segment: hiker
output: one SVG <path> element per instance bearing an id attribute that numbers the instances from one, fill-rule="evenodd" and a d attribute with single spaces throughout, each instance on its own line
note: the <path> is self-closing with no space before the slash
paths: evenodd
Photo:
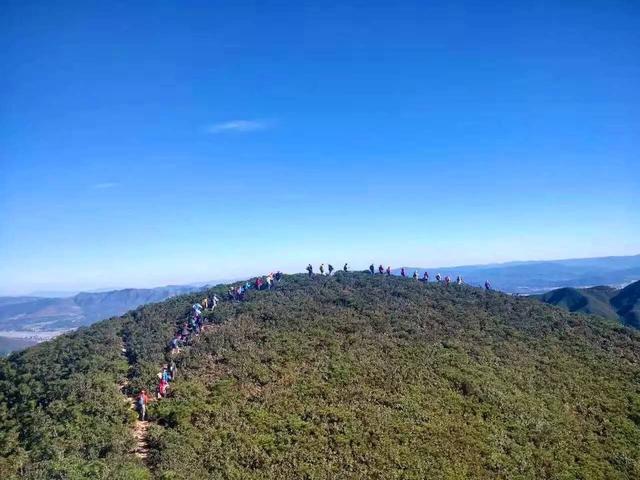
<path id="1" fill-rule="evenodd" d="M 202 309 L 202 306 L 198 303 L 194 303 L 196 304 L 192 305 L 192 310 L 193 308 L 194 312 L 200 313 Z"/>
<path id="2" fill-rule="evenodd" d="M 170 367 L 169 365 L 169 370 L 171 377 L 172 380 L 175 380 L 177 372 L 177 368 L 176 364 L 174 360 L 171 360 Z"/>
<path id="3" fill-rule="evenodd" d="M 148 396 L 146 390 L 142 389 L 136 400 L 136 406 L 139 413 L 139 421 L 143 421 L 147 420 L 147 412 Z"/>
<path id="4" fill-rule="evenodd" d="M 450 285 L 451 281 L 451 280 L 450 276 L 446 275 L 444 281 L 445 279 L 445 286 L 448 287 Z"/>
<path id="5" fill-rule="evenodd" d="M 321 275 L 324 275 L 324 263 L 322 263 L 319 268 L 319 271 Z"/>
<path id="6" fill-rule="evenodd" d="M 380 275 L 383 275 L 384 273 L 384 268 L 382 264 L 380 264 L 378 268 L 378 271 Z"/>
<path id="7" fill-rule="evenodd" d="M 306 267 L 307 273 L 308 271 L 308 276 L 311 278 L 313 275 L 313 268 L 311 264 L 310 264 Z"/>
<path id="8" fill-rule="evenodd" d="M 186 337 L 188 334 L 188 323 L 186 322 L 184 322 L 183 325 L 181 332 L 182 337 Z"/>
<path id="9" fill-rule="evenodd" d="M 425 271 L 423 275 L 423 276 L 422 280 L 426 283 L 430 282 L 429 281 L 429 275 L 427 271 Z"/>
<path id="10" fill-rule="evenodd" d="M 170 348 L 173 354 L 179 350 L 179 344 L 180 338 L 179 336 L 175 336 L 171 341 L 170 344 Z"/>
<path id="11" fill-rule="evenodd" d="M 436 280 L 439 284 L 441 281 L 441 275 L 438 273 L 437 272 L 435 279 L 436 277 Z"/>
<path id="12" fill-rule="evenodd" d="M 204 310 L 207 310 L 209 306 L 209 299 L 210 298 L 206 297 L 201 302 L 204 308 Z"/>
<path id="13" fill-rule="evenodd" d="M 348 263 L 345 263 L 343 267 L 343 271 L 346 272 L 348 272 Z"/>
<path id="14" fill-rule="evenodd" d="M 372 276 L 373 274 L 374 276 L 375 268 L 373 263 L 372 263 L 369 268 L 369 270 Z"/>
<path id="15" fill-rule="evenodd" d="M 413 277 L 414 280 L 418 280 L 418 274 L 417 270 L 414 270 Z"/>
<path id="16" fill-rule="evenodd" d="M 276 281 L 280 281 L 282 277 L 282 272 L 278 270 L 275 275 L 275 279 Z"/>
<path id="17" fill-rule="evenodd" d="M 491 290 L 491 285 L 488 280 L 486 280 L 484 286 L 485 284 L 485 289 L 487 290 Z"/>
<path id="18" fill-rule="evenodd" d="M 167 382 L 171 381 L 172 380 L 171 375 L 168 368 L 168 365 L 165 364 L 161 373 L 161 379 Z"/>
<path id="19" fill-rule="evenodd" d="M 267 287 L 270 291 L 271 290 L 274 280 L 274 274 L 270 272 L 266 279 Z M 330 271 L 332 268 L 331 266 L 331 268 Z"/>
<path id="20" fill-rule="evenodd" d="M 160 379 L 157 390 L 158 398 L 158 399 L 166 397 L 168 385 L 168 382 L 164 379 Z"/>
<path id="21" fill-rule="evenodd" d="M 401 275 L 402 277 L 406 277 L 406 274 L 405 269 L 403 266 L 401 269 Z"/>
<path id="22" fill-rule="evenodd" d="M 262 289 L 263 283 L 263 281 L 261 277 L 260 277 L 256 279 L 256 288 L 258 291 Z"/>
<path id="23" fill-rule="evenodd" d="M 463 284 L 463 280 L 461 276 L 459 274 L 456 279 L 456 283 L 457 285 L 461 285 Z"/>
<path id="24" fill-rule="evenodd" d="M 391 276 L 391 268 L 389 265 L 386 270 L 386 274 L 387 276 Z"/>
<path id="25" fill-rule="evenodd" d="M 328 264 L 328 275 L 331 276 L 333 271 L 334 271 L 334 266 L 333 268 L 332 264 Z"/>
<path id="26" fill-rule="evenodd" d="M 214 294 L 212 300 L 212 310 L 216 308 L 220 300 L 219 299 L 217 296 L 217 295 Z"/>

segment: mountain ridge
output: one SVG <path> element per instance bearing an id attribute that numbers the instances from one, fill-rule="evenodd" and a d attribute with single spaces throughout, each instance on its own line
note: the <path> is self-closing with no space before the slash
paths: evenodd
<path id="1" fill-rule="evenodd" d="M 560 287 L 580 287 L 605 284 L 619 286 L 640 278 L 640 255 L 542 261 L 519 261 L 494 264 L 435 268 L 407 268 L 409 275 L 416 269 L 422 274 L 427 269 L 434 278 L 436 271 L 454 278 L 461 274 L 467 283 L 480 286 L 488 279 L 494 288 L 507 292 L 529 294 L 541 293 Z M 0 333 L 12 334 L 16 332 L 33 333 L 48 331 L 67 331 L 112 316 L 122 314 L 145 303 L 161 301 L 170 296 L 206 288 L 206 284 L 195 283 L 187 285 L 172 285 L 147 289 L 128 288 L 116 290 L 83 292 L 71 296 L 58 298 L 18 297 L 0 297 Z M 398 268 L 393 273 L 400 273 Z"/>
<path id="2" fill-rule="evenodd" d="M 619 320 L 624 324 L 640 329 L 640 280 L 619 289 L 612 288 L 607 286 L 600 286 L 581 289 L 567 287 L 550 291 L 545 294 L 532 296 L 546 303 L 561 307 L 572 312 L 577 312 L 602 316 L 606 318 Z"/>

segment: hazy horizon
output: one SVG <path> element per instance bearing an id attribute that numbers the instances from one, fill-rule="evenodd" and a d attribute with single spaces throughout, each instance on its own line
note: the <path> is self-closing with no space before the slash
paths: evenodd
<path id="1" fill-rule="evenodd" d="M 44 288 L 37 290 L 12 292 L 0 290 L 0 297 L 21 296 L 37 296 L 54 298 L 72 296 L 78 293 L 95 293 L 127 289 L 148 289 L 178 286 L 194 286 L 230 282 L 247 279 L 265 273 L 266 271 L 247 273 L 233 277 L 210 278 L 206 280 L 187 280 L 183 282 L 172 282 L 156 284 L 149 284 L 83 287 L 58 290 Z M 459 267 L 486 266 L 501 265 L 513 263 L 542 262 L 547 262 L 601 258 L 635 256 L 640 256 L 639 252 L 622 255 L 605 255 L 593 257 L 570 257 L 547 259 L 531 259 L 527 260 L 513 259 L 500 262 L 457 264 L 405 264 L 391 265 L 393 269 L 404 267 L 411 268 L 448 269 Z M 366 270 L 371 262 L 359 266 L 348 261 L 350 270 Z M 287 274 L 304 273 L 304 266 L 300 266 L 297 270 L 285 270 L 277 268 L 268 271 L 280 270 Z M 334 262 L 335 269 L 341 269 L 344 262 Z M 332 263 L 325 260 L 320 260 L 314 264 L 314 268 L 318 267 L 320 263 Z M 382 262 L 386 266 L 389 262 L 374 261 L 375 266 Z"/>

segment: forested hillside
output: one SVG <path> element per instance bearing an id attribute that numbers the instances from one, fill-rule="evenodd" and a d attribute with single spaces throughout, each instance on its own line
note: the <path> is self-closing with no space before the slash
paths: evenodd
<path id="1" fill-rule="evenodd" d="M 557 289 L 535 297 L 544 302 L 564 308 L 570 311 L 597 315 L 611 319 L 618 319 L 624 324 L 640 329 L 640 280 L 620 289 L 602 286 L 581 289 L 567 288 Z"/>
<path id="2" fill-rule="evenodd" d="M 607 478 L 636 479 L 640 472 L 640 334 L 616 323 L 571 313 L 530 299 L 465 287 L 425 284 L 409 279 L 341 273 L 333 277 L 284 276 L 273 291 L 250 291 L 244 302 L 223 301 L 214 312 L 208 312 L 211 327 L 175 357 L 179 372 L 168 397 L 150 405 L 149 455 L 144 462 L 132 453 L 134 415 L 120 392 L 154 387 L 159 366 L 171 358 L 165 345 L 201 294 L 185 295 L 142 308 L 11 356 L 0 363 L 0 470 L 2 478 L 159 478 L 163 479 L 372 478 Z"/>

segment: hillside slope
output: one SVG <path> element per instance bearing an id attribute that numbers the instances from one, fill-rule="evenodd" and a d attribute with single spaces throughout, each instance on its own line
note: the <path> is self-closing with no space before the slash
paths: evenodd
<path id="1" fill-rule="evenodd" d="M 611 304 L 616 308 L 617 312 L 625 323 L 640 329 L 640 281 L 638 281 L 629 285 L 621 290 L 611 299 Z"/>
<path id="2" fill-rule="evenodd" d="M 611 319 L 616 319 L 629 326 L 640 328 L 640 281 L 631 284 L 622 289 L 616 289 L 604 286 L 583 289 L 569 288 L 558 289 L 534 297 L 546 303 L 561 307 L 572 312 L 576 312 L 597 315 Z"/>
<path id="3" fill-rule="evenodd" d="M 179 373 L 169 398 L 152 403 L 146 465 L 131 452 L 133 418 L 118 389 L 126 377 L 126 389 L 153 388 L 159 366 L 170 358 L 164 347 L 202 293 L 176 297 L 56 339 L 0 361 L 0 470 L 5 478 L 254 478 L 629 478 L 640 476 L 640 333 L 611 322 L 569 313 L 533 300 L 465 287 L 429 285 L 405 279 L 342 273 L 334 277 L 285 276 L 274 291 L 250 292 L 245 303 L 224 302 L 209 316 L 214 325 L 175 358 Z"/>

